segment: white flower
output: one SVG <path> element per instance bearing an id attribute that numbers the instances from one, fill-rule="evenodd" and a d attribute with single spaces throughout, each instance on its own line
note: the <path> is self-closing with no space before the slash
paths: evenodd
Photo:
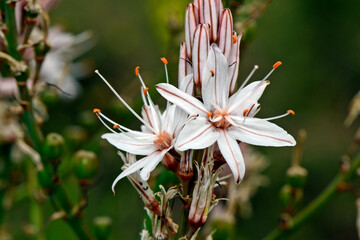
<path id="1" fill-rule="evenodd" d="M 136 155 L 147 155 L 145 157 L 132 164 L 119 175 L 115 180 L 113 184 L 113 188 L 119 180 L 141 169 L 140 174 L 141 178 L 145 181 L 149 178 L 150 174 L 164 157 L 174 158 L 167 152 L 172 149 L 175 143 L 175 138 L 186 120 L 187 114 L 175 105 L 168 104 L 166 109 L 162 114 L 157 106 L 155 106 L 151 99 L 146 87 L 139 73 L 137 67 L 136 74 L 142 83 L 144 90 L 142 93 L 144 104 L 141 117 L 133 110 L 128 105 L 116 92 L 104 78 L 96 71 L 105 82 L 125 106 L 144 124 L 142 127 L 142 131 L 133 131 L 116 123 L 108 118 L 97 109 L 93 110 L 102 122 L 101 117 L 114 125 L 114 128 L 121 130 L 121 134 L 110 129 L 113 133 L 104 134 L 102 137 L 109 141 L 109 142 L 120 150 Z"/>
<path id="2" fill-rule="evenodd" d="M 269 82 L 265 81 L 269 75 L 277 66 L 261 81 L 254 82 L 243 88 L 242 87 L 233 95 L 229 98 L 229 93 L 231 80 L 228 76 L 228 62 L 220 49 L 214 43 L 210 49 L 209 55 L 203 72 L 202 93 L 203 102 L 192 96 L 168 84 L 158 84 L 156 87 L 161 95 L 178 106 L 191 115 L 197 115 L 197 117 L 187 123 L 179 134 L 175 146 L 180 151 L 184 151 L 190 149 L 203 149 L 210 146 L 216 142 L 223 156 L 230 168 L 237 183 L 241 181 L 245 172 L 245 167 L 243 157 L 239 148 L 237 141 L 260 146 L 292 146 L 296 144 L 295 139 L 284 130 L 278 126 L 267 121 L 278 118 L 261 119 L 252 117 L 257 113 L 259 105 L 257 102 Z M 281 117 L 294 112 L 288 111 L 288 113 L 278 117 Z"/>

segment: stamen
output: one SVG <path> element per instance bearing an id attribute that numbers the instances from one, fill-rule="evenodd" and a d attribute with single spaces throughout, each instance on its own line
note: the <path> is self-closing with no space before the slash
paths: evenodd
<path id="1" fill-rule="evenodd" d="M 166 66 L 168 63 L 167 59 L 163 57 L 162 59 L 161 57 L 161 60 Z"/>
<path id="2" fill-rule="evenodd" d="M 208 119 L 209 118 L 213 115 L 212 112 L 208 112 L 207 115 Z"/>
<path id="3" fill-rule="evenodd" d="M 237 38 L 236 35 L 232 35 L 233 43 L 234 44 L 238 43 L 237 42 Z"/>
<path id="4" fill-rule="evenodd" d="M 249 109 L 245 109 L 243 112 L 243 116 L 245 117 L 249 111 Z"/>
<path id="5" fill-rule="evenodd" d="M 115 129 L 116 129 L 120 126 L 117 124 L 116 124 L 112 127 Z"/>
<path id="6" fill-rule="evenodd" d="M 269 118 L 263 119 L 264 120 L 268 120 L 266 121 L 278 119 L 286 116 L 290 114 L 295 115 L 295 112 L 292 110 L 288 110 L 287 113 L 277 116 Z"/>
<path id="7" fill-rule="evenodd" d="M 138 78 L 139 74 L 139 71 L 140 67 L 138 65 L 135 69 L 135 74 Z"/>
<path id="8" fill-rule="evenodd" d="M 250 73 L 247 77 L 242 84 L 239 89 L 245 88 L 244 87 L 251 78 L 257 69 L 259 68 L 258 65 L 255 65 L 251 72 Z"/>
<path id="9" fill-rule="evenodd" d="M 99 72 L 98 70 L 95 70 L 95 73 L 99 75 L 99 76 L 105 83 L 115 95 L 128 109 L 131 113 L 135 115 L 135 117 L 139 119 L 143 124 L 151 130 L 155 132 L 153 128 L 134 111 L 121 97 L 109 83 Z"/>
<path id="10" fill-rule="evenodd" d="M 287 113 L 289 113 L 293 115 L 295 115 L 295 112 L 292 110 L 288 110 Z"/>
<path id="11" fill-rule="evenodd" d="M 144 91 L 144 95 L 147 96 L 147 93 L 149 88 L 146 87 L 143 91 Z"/>
<path id="12" fill-rule="evenodd" d="M 112 129 L 103 121 L 101 117 L 101 113 L 97 114 L 96 115 L 102 124 L 110 131 L 114 133 L 118 133 L 116 132 Z"/>
<path id="13" fill-rule="evenodd" d="M 279 66 L 283 63 L 279 61 L 274 64 L 272 69 L 265 77 L 261 82 L 265 81 L 273 72 L 275 69 L 279 67 Z"/>
<path id="14" fill-rule="evenodd" d="M 100 109 L 95 109 L 97 108 L 93 109 L 93 113 L 97 115 L 97 114 L 101 112 Z"/>
<path id="15" fill-rule="evenodd" d="M 215 74 L 215 71 L 211 69 L 210 71 L 212 75 L 213 78 Z"/>
<path id="16" fill-rule="evenodd" d="M 281 61 L 277 61 L 279 62 L 276 62 L 273 66 L 274 69 L 278 68 L 281 64 L 282 66 L 282 62 Z"/>

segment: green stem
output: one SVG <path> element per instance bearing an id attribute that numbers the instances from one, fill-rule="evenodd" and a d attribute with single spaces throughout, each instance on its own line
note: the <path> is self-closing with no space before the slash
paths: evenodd
<path id="1" fill-rule="evenodd" d="M 186 206 L 187 203 L 183 203 L 182 213 L 181 214 L 180 227 L 178 235 L 179 238 L 185 236 L 188 226 L 188 222 L 189 206 Z M 187 197 L 188 193 L 188 182 L 183 182 L 182 185 L 182 197 L 185 198 Z"/>
<path id="2" fill-rule="evenodd" d="M 281 239 L 293 233 L 297 230 L 318 212 L 322 209 L 332 200 L 339 194 L 338 188 L 340 184 L 345 182 L 351 179 L 356 172 L 357 169 L 360 165 L 360 155 L 355 158 L 355 159 L 351 164 L 349 171 L 343 173 L 339 173 L 325 189 L 319 196 L 310 203 L 300 212 L 296 215 L 294 217 L 291 224 L 288 229 L 284 230 L 277 228 L 275 229 L 269 234 L 263 240 L 270 240 Z"/>
<path id="3" fill-rule="evenodd" d="M 18 60 L 22 59 L 21 58 L 21 54 L 18 52 L 17 47 L 17 31 L 15 19 L 15 12 L 14 3 L 5 3 L 5 19 L 8 30 L 8 31 L 5 35 L 7 41 L 9 54 L 15 59 Z"/>
<path id="4" fill-rule="evenodd" d="M 42 209 L 40 204 L 35 198 L 34 193 L 35 193 L 39 190 L 35 172 L 36 171 L 32 162 L 32 161 L 28 160 L 26 164 L 27 172 L 27 182 L 26 180 L 28 194 L 30 197 L 30 211 L 29 218 L 30 224 L 34 226 L 36 230 L 36 236 L 33 237 L 33 239 L 43 240 L 45 237 L 41 232 L 41 228 L 42 228 L 44 221 L 43 223 Z"/>

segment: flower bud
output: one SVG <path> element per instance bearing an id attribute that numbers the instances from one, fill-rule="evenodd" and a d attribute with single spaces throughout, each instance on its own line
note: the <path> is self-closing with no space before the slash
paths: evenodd
<path id="1" fill-rule="evenodd" d="M 36 56 L 36 60 L 39 61 L 43 61 L 46 55 L 50 49 L 50 48 L 49 44 L 45 41 L 40 41 L 40 42 L 34 45 L 34 51 Z"/>
<path id="2" fill-rule="evenodd" d="M 75 155 L 73 162 L 73 168 L 75 176 L 76 176 L 81 184 L 89 185 L 90 181 L 95 175 L 98 169 L 98 160 L 96 154 L 92 152 L 83 150 L 79 150 Z"/>
<path id="3" fill-rule="evenodd" d="M 49 133 L 46 138 L 43 145 L 43 153 L 46 158 L 53 161 L 59 159 L 64 152 L 65 148 L 65 141 L 63 137 L 60 134 L 56 133 Z"/>
<path id="4" fill-rule="evenodd" d="M 41 92 L 40 97 L 41 101 L 48 106 L 52 106 L 56 105 L 59 101 L 59 97 L 55 89 L 50 88 L 45 91 Z"/>
<path id="5" fill-rule="evenodd" d="M 283 186 L 280 191 L 279 198 L 280 196 L 280 201 L 282 205 L 283 206 L 285 207 L 289 205 L 291 201 L 292 197 L 292 187 L 289 185 L 287 184 Z"/>
<path id="6" fill-rule="evenodd" d="M 97 240 L 105 240 L 109 237 L 112 225 L 112 221 L 110 217 L 106 216 L 100 216 L 93 219 L 93 228 L 94 234 Z"/>
<path id="7" fill-rule="evenodd" d="M 307 176 L 307 170 L 300 166 L 296 165 L 291 167 L 287 170 L 286 177 L 286 182 L 291 186 L 295 188 L 302 188 L 305 184 Z"/>

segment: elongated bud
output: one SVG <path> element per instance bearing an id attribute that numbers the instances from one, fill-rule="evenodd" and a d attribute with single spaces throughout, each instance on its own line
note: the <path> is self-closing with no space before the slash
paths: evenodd
<path id="1" fill-rule="evenodd" d="M 205 24 L 201 24 L 196 28 L 194 38 L 194 42 L 192 55 L 193 59 L 192 58 L 194 76 L 193 74 L 195 84 L 200 88 L 201 88 L 201 86 L 203 71 L 207 59 L 208 53 L 210 47 L 209 42 L 209 37 L 207 29 L 207 27 Z"/>
<path id="2" fill-rule="evenodd" d="M 211 42 L 215 42 L 217 41 L 218 27 L 219 22 L 218 7 L 218 3 L 216 3 L 220 1 L 207 0 L 204 0 L 203 3 L 203 23 L 210 25 L 210 29 L 209 33 L 210 39 Z"/>
<path id="3" fill-rule="evenodd" d="M 221 17 L 219 29 L 218 44 L 219 47 L 222 51 L 226 58 L 227 59 L 229 59 L 230 52 L 233 44 L 232 33 L 233 35 L 233 22 L 231 13 L 229 9 L 224 9 Z"/>
<path id="4" fill-rule="evenodd" d="M 65 141 L 63 137 L 60 134 L 56 133 L 49 133 L 46 137 L 46 138 L 43 145 L 43 153 L 46 158 L 52 161 L 55 160 L 59 159 L 61 157 L 65 150 Z"/>
<path id="5" fill-rule="evenodd" d="M 178 86 L 180 86 L 182 81 L 185 77 L 187 74 L 187 68 L 188 62 L 187 64 L 186 49 L 186 45 L 183 41 L 180 46 L 179 60 L 178 69 Z"/>
<path id="6" fill-rule="evenodd" d="M 194 34 L 197 24 L 195 13 L 195 9 L 192 3 L 188 4 L 185 15 L 185 41 L 187 48 L 186 50 L 188 59 L 192 60 L 192 51 Z"/>
<path id="7" fill-rule="evenodd" d="M 97 240 L 106 240 L 108 239 L 111 232 L 112 224 L 112 220 L 110 217 L 106 216 L 100 216 L 93 219 L 93 231 L 95 236 Z"/>
<path id="8" fill-rule="evenodd" d="M 237 82 L 238 74 L 240 59 L 240 43 L 242 35 L 238 35 L 236 38 L 236 42 L 232 44 L 230 55 L 228 61 L 229 66 L 228 71 L 228 75 L 230 79 L 230 93 L 231 95 L 234 91 L 236 82 Z M 234 32 L 233 36 L 236 36 L 236 33 Z"/>
<path id="9" fill-rule="evenodd" d="M 92 178 L 96 175 L 98 168 L 98 160 L 96 154 L 92 152 L 83 150 L 79 150 L 75 155 L 73 161 L 73 170 L 75 175 L 78 179 L 80 184 L 88 185 L 91 181 Z"/>

